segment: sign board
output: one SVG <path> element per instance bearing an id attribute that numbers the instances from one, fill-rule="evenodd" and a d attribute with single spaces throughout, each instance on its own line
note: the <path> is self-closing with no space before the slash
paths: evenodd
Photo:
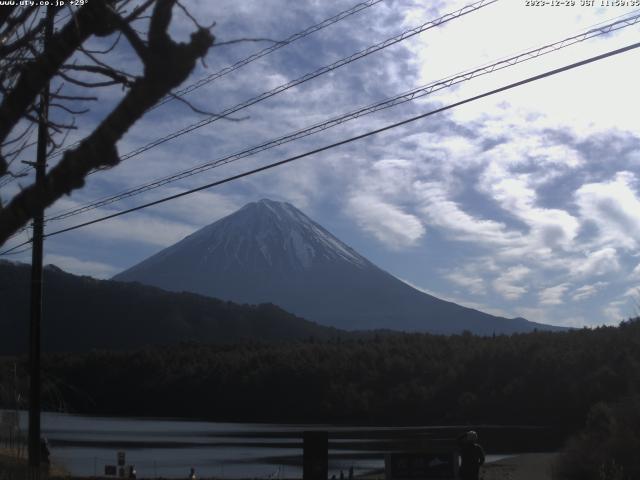
<path id="1" fill-rule="evenodd" d="M 117 467 L 114 465 L 105 465 L 105 476 L 115 476 L 117 473 Z"/>
<path id="2" fill-rule="evenodd" d="M 118 466 L 124 466 L 125 464 L 125 452 L 121 451 L 117 452 L 117 462 Z"/>
<path id="3" fill-rule="evenodd" d="M 385 474 L 386 480 L 417 480 L 454 479 L 458 478 L 458 453 L 454 451 L 452 452 L 430 453 L 394 453 L 385 455 Z"/>

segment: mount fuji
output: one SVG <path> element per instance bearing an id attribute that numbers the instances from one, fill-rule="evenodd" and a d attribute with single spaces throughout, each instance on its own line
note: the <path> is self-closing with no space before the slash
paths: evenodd
<path id="1" fill-rule="evenodd" d="M 120 281 L 135 281 L 173 291 L 187 291 L 240 303 L 273 303 L 297 315 L 322 324 L 348 330 L 384 329 L 449 334 L 467 330 L 481 335 L 562 329 L 557 327 L 531 322 L 521 318 L 508 319 L 491 315 L 437 298 L 417 290 L 381 269 L 338 239 L 291 204 L 264 199 L 254 202 L 202 229 L 117 275 L 112 279 Z"/>

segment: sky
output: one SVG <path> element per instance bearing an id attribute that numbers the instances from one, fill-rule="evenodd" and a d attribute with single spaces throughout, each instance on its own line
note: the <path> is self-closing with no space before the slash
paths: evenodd
<path id="1" fill-rule="evenodd" d="M 637 115 L 640 92 L 640 48 L 476 101 L 368 138 L 193 195 L 45 240 L 45 261 L 73 273 L 108 278 L 243 206 L 263 198 L 290 202 L 371 261 L 412 286 L 432 295 L 493 314 L 573 327 L 612 325 L 638 314 L 640 277 L 640 122 Z M 49 216 L 230 154 L 404 92 L 585 31 L 632 13 L 633 8 L 595 4 L 528 6 L 524 0 L 500 0 L 277 95 L 233 115 L 233 120 L 216 121 L 89 177 L 85 186 L 46 210 Z M 201 110 L 218 112 L 419 25 L 466 6 L 472 2 L 385 0 L 220 78 L 184 97 Z M 202 185 L 436 109 L 526 78 L 639 41 L 640 25 L 635 25 L 451 87 L 238 161 L 65 220 L 46 223 L 49 232 Z M 253 53 L 355 5 L 355 0 L 244 0 L 194 1 L 183 2 L 201 24 L 215 23 L 216 42 L 242 41 L 213 47 L 185 84 L 190 84 Z M 148 113 L 117 145 L 122 154 L 204 118 L 182 102 L 172 101 Z M 120 88 L 104 88 L 68 138 L 69 144 L 87 134 L 123 94 Z M 109 57 L 114 64 L 133 72 L 141 70 L 138 61 L 124 44 Z M 170 33 L 183 41 L 195 27 L 190 19 L 176 10 Z M 1 189 L 3 201 L 31 179 L 26 177 Z M 10 259 L 29 263 L 28 251 Z M 5 245 L 9 247 L 26 239 L 25 232 Z M 89 46 L 101 46 L 110 39 L 91 40 Z"/>

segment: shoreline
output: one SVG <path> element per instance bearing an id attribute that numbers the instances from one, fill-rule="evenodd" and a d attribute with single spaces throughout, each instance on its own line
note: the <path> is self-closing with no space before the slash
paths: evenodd
<path id="1" fill-rule="evenodd" d="M 481 469 L 481 479 L 486 480 L 552 480 L 552 466 L 559 453 L 526 453 L 507 457 L 485 464 Z M 20 475 L 26 466 L 26 460 L 17 458 L 9 454 L 3 448 L 0 452 L 0 467 L 3 467 L 4 473 Z M 82 480 L 92 478 L 96 479 L 108 478 L 103 476 L 93 477 L 81 477 L 73 476 L 59 466 L 52 465 L 52 470 L 49 478 L 62 478 Z M 360 480 L 379 480 L 384 479 L 384 472 L 373 473 L 355 477 Z M 225 477 L 211 477 L 220 480 Z M 108 477 L 112 479 L 117 477 Z"/>

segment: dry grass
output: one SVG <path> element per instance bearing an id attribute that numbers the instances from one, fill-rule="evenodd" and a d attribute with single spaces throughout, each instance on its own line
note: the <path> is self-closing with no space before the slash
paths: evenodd
<path id="1" fill-rule="evenodd" d="M 21 450 L 4 448 L 0 448 L 0 480 L 23 480 L 27 478 L 27 462 L 25 449 Z M 69 478 L 69 473 L 65 469 L 55 464 L 51 466 L 48 476 L 50 478 Z M 47 475 L 41 475 L 43 479 L 47 478 Z"/>

